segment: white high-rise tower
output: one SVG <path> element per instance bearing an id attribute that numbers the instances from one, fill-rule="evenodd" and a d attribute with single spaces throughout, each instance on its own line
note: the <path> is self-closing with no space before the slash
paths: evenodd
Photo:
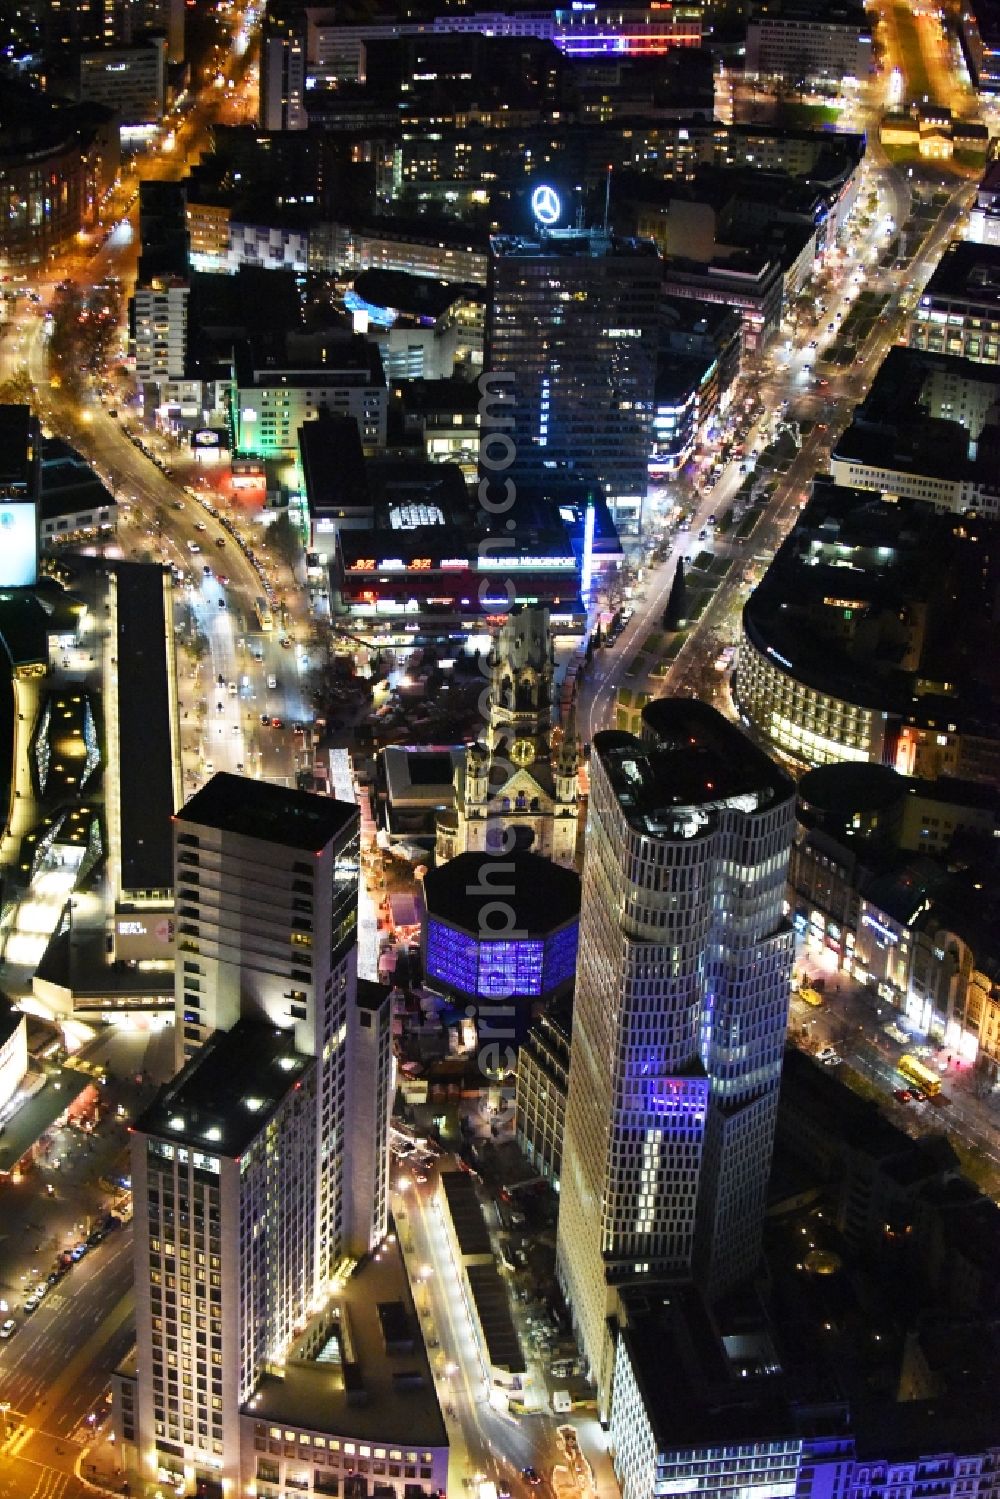
<path id="1" fill-rule="evenodd" d="M 610 1317 L 616 1286 L 639 1279 L 697 1279 L 712 1297 L 757 1268 L 787 1020 L 793 937 L 782 913 L 786 873 L 794 822 L 794 785 L 771 761 L 713 709 L 695 700 L 655 701 L 644 710 L 642 740 L 621 732 L 600 732 L 594 741 L 558 1231 L 558 1269 L 584 1353 L 606 1407 L 611 1371 Z"/>
<path id="2" fill-rule="evenodd" d="M 132 1428 L 143 1476 L 152 1480 L 163 1469 L 219 1499 L 240 1473 L 240 1413 L 266 1369 L 280 1363 L 310 1313 L 325 1302 L 344 1264 L 367 1256 L 384 1238 L 387 1226 L 388 1134 L 392 1084 L 391 1005 L 387 991 L 355 977 L 360 825 L 354 805 L 221 773 L 193 797 L 175 818 L 177 1075 L 136 1123 L 132 1133 L 132 1169 L 136 1209 L 137 1359 Z"/>

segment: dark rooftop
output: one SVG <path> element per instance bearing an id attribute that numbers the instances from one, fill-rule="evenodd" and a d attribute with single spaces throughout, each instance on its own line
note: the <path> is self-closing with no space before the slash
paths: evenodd
<path id="1" fill-rule="evenodd" d="M 253 1019 L 242 1019 L 229 1032 L 216 1032 L 172 1081 L 163 1088 L 134 1124 L 135 1132 L 199 1148 L 212 1154 L 235 1160 L 259 1133 L 288 1093 L 298 1085 L 315 1060 L 295 1051 L 293 1030 L 281 1030 Z"/>
<path id="2" fill-rule="evenodd" d="M 400 398 L 405 412 L 431 415 L 444 412 L 471 415 L 477 414 L 481 397 L 477 384 L 458 378 L 398 381 L 393 384 L 393 393 Z"/>
<path id="3" fill-rule="evenodd" d="M 461 1255 L 465 1257 L 492 1256 L 493 1252 L 490 1237 L 483 1214 L 474 1179 L 469 1173 L 457 1171 L 442 1171 L 440 1178 L 440 1187 L 445 1197 Z"/>
<path id="4" fill-rule="evenodd" d="M 921 302 L 940 297 L 957 297 L 991 305 L 1000 309 L 1000 246 L 987 246 L 963 240 L 951 244 L 944 254 L 925 287 Z"/>
<path id="5" fill-rule="evenodd" d="M 72 992 L 74 1013 L 106 1011 L 109 1007 L 130 1011 L 172 1009 L 174 1001 L 173 967 L 145 968 L 125 963 L 111 964 L 108 959 L 107 939 L 103 924 L 99 930 L 80 929 L 78 923 L 72 934 L 68 929 L 53 935 L 36 969 L 36 977 L 47 984 L 65 988 Z"/>
<path id="6" fill-rule="evenodd" d="M 955 355 L 925 351 L 896 345 L 889 349 L 862 403 L 857 408 L 848 435 L 857 432 L 878 434 L 883 449 L 888 441 L 905 456 L 909 451 L 934 460 L 933 445 L 919 441 L 929 429 L 937 443 L 952 429 L 950 440 L 961 458 L 967 458 L 969 437 L 980 438 L 982 422 L 969 429 L 957 420 L 945 422 L 929 414 L 935 409 L 934 386 L 943 379 L 963 387 L 988 387 L 975 393 L 988 398 L 980 404 L 985 412 L 1000 396 L 1000 368 Z"/>
<path id="7" fill-rule="evenodd" d="M 507 1287 L 495 1264 L 473 1264 L 465 1268 L 482 1331 L 490 1365 L 513 1374 L 525 1373 L 526 1366 L 519 1338 L 511 1313 Z"/>
<path id="8" fill-rule="evenodd" d="M 188 801 L 177 816 L 179 820 L 292 848 L 317 852 L 356 824 L 358 815 L 356 806 L 329 797 L 288 789 L 271 783 L 219 772 Z"/>
<path id="9" fill-rule="evenodd" d="M 0 593 L 0 641 L 7 652 L 12 668 L 48 662 L 48 634 L 51 622 L 44 608 L 31 591 L 19 590 Z"/>
<path id="10" fill-rule="evenodd" d="M 257 1384 L 253 1399 L 254 1418 L 365 1441 L 446 1450 L 448 1438 L 436 1392 L 434 1379 L 398 1243 L 390 1236 L 376 1255 L 364 1259 L 317 1320 L 341 1342 L 342 1361 L 323 1361 L 304 1353 L 305 1345 L 316 1342 L 314 1321 L 290 1351 L 281 1377 L 266 1373 Z M 387 1344 L 385 1319 L 379 1311 L 388 1305 L 395 1308 L 389 1326 L 409 1332 Z"/>
<path id="11" fill-rule="evenodd" d="M 0 495 L 10 488 L 29 485 L 31 474 L 31 443 L 33 428 L 30 407 L 26 405 L 0 404 Z"/>
<path id="12" fill-rule="evenodd" d="M 170 819 L 175 809 L 173 756 L 167 639 L 171 626 L 165 618 L 164 573 L 160 565 L 126 562 L 115 563 L 117 633 L 116 648 L 118 703 L 118 767 L 121 814 L 121 882 L 123 890 L 167 890 L 173 885 L 172 833 Z"/>
<path id="13" fill-rule="evenodd" d="M 449 283 L 427 276 L 381 269 L 369 269 L 359 273 L 354 282 L 354 290 L 358 297 L 373 307 L 390 309 L 409 317 L 435 322 L 457 301 L 482 294 L 482 290 Z"/>
<path id="14" fill-rule="evenodd" d="M 314 518 L 334 517 L 346 510 L 369 507 L 370 499 L 363 448 L 356 420 L 350 416 L 324 411 L 318 418 L 304 423 L 298 430 L 298 444 L 310 515 Z"/>
<path id="15" fill-rule="evenodd" d="M 700 1295 L 693 1289 L 651 1285 L 622 1292 L 629 1319 L 622 1333 L 659 1451 L 726 1442 L 776 1441 L 796 1436 L 795 1422 L 779 1378 L 734 1378 L 721 1340 Z"/>
<path id="16" fill-rule="evenodd" d="M 660 353 L 657 363 L 654 399 L 657 404 L 667 404 L 682 401 L 693 391 L 697 391 L 714 363 L 715 355 L 709 352 L 702 354 L 677 353 L 667 351 Z"/>
<path id="17" fill-rule="evenodd" d="M 642 714 L 642 740 L 618 730 L 600 732 L 594 737 L 593 748 L 609 778 L 625 815 L 638 830 L 651 836 L 695 836 L 701 829 L 700 821 L 691 819 L 694 812 L 710 813 L 740 798 L 748 798 L 747 810 L 761 811 L 794 795 L 793 782 L 738 729 L 707 704 L 688 698 L 661 698 L 647 705 Z"/>
<path id="18" fill-rule="evenodd" d="M 326 338 L 298 334 L 293 330 L 285 339 L 274 335 L 263 338 L 253 337 L 237 342 L 234 349 L 235 380 L 239 387 L 270 386 L 276 379 L 293 388 L 343 380 L 354 385 L 377 388 L 386 385 L 379 346 L 361 336 L 332 329 Z"/>
<path id="19" fill-rule="evenodd" d="M 302 321 L 301 302 L 294 274 L 290 271 L 265 269 L 259 266 L 242 265 L 235 276 L 220 272 L 198 272 L 191 275 L 189 318 L 195 320 L 198 339 L 228 340 L 269 335 L 284 337 L 286 333 L 299 327 Z"/>
<path id="20" fill-rule="evenodd" d="M 855 812 L 871 813 L 886 810 L 900 801 L 907 788 L 907 781 L 888 765 L 844 762 L 811 769 L 800 780 L 798 786 L 800 802 L 812 809 L 846 817 Z"/>
<path id="21" fill-rule="evenodd" d="M 529 851 L 514 851 L 484 865 L 483 853 L 466 852 L 428 871 L 424 879 L 424 894 L 428 917 L 442 920 L 484 940 L 505 934 L 495 931 L 489 924 L 488 911 L 501 898 L 516 930 L 525 936 L 551 932 L 579 917 L 581 900 L 581 881 L 578 874 Z"/>
<path id="22" fill-rule="evenodd" d="M 886 501 L 877 491 L 848 488 L 817 476 L 811 498 L 743 610 L 744 633 L 753 646 L 785 665 L 795 678 L 826 694 L 912 722 L 953 723 L 963 732 L 977 725 L 991 735 L 1000 712 L 1000 663 L 993 648 L 993 608 L 1000 577 L 996 540 L 1000 529 L 994 521 L 935 512 L 931 506 L 915 500 Z M 906 659 L 899 646 L 899 619 L 906 618 L 912 631 Z M 947 692 L 933 690 L 936 683 L 950 684 Z M 867 439 L 877 446 L 880 440 L 875 432 Z"/>
<path id="23" fill-rule="evenodd" d="M 702 301 L 696 298 L 670 296 L 665 294 L 660 299 L 661 315 L 665 332 L 671 334 L 705 335 L 717 338 L 731 323 L 738 330 L 739 316 L 735 309 L 724 304 Z"/>
<path id="24" fill-rule="evenodd" d="M 27 1098 L 6 1121 L 0 1141 L 0 1174 L 9 1173 L 49 1128 L 94 1081 L 85 1074 L 70 1068 L 47 1070 L 45 1084 Z"/>
<path id="25" fill-rule="evenodd" d="M 69 513 L 110 506 L 115 503 L 114 498 L 81 455 L 61 439 L 48 438 L 42 440 L 40 515 L 47 520 Z"/>

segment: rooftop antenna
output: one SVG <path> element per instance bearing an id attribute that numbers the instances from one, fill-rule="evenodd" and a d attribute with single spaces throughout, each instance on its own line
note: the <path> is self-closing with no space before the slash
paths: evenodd
<path id="1" fill-rule="evenodd" d="M 608 163 L 606 171 L 606 180 L 605 203 L 603 229 L 606 236 L 609 229 L 610 197 L 612 165 Z"/>

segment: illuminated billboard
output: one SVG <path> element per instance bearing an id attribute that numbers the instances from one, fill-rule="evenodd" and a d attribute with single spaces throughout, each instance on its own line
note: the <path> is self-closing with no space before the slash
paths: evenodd
<path id="1" fill-rule="evenodd" d="M 34 584 L 37 577 L 37 522 L 35 505 L 29 501 L 12 502 L 0 500 L 0 587 L 26 587 Z"/>
<path id="2" fill-rule="evenodd" d="M 173 957 L 175 928 L 171 909 L 145 911 L 116 916 L 114 936 L 114 955 L 117 960 L 129 962 L 152 962 L 163 964 Z"/>

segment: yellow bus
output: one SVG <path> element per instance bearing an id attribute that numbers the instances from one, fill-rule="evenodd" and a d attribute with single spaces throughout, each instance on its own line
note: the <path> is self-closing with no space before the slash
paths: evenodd
<path id="1" fill-rule="evenodd" d="M 898 1063 L 898 1070 L 907 1081 L 914 1085 L 929 1097 L 935 1097 L 941 1092 L 941 1080 L 937 1073 L 932 1070 L 916 1058 L 905 1054 Z"/>
<path id="2" fill-rule="evenodd" d="M 820 1007 L 823 1003 L 823 996 L 819 991 L 812 987 L 807 985 L 802 985 L 798 992 L 799 998 L 808 1005 L 815 1007 Z"/>
<path id="3" fill-rule="evenodd" d="M 258 597 L 255 602 L 255 611 L 261 631 L 272 631 L 274 623 L 272 611 L 265 597 Z"/>

